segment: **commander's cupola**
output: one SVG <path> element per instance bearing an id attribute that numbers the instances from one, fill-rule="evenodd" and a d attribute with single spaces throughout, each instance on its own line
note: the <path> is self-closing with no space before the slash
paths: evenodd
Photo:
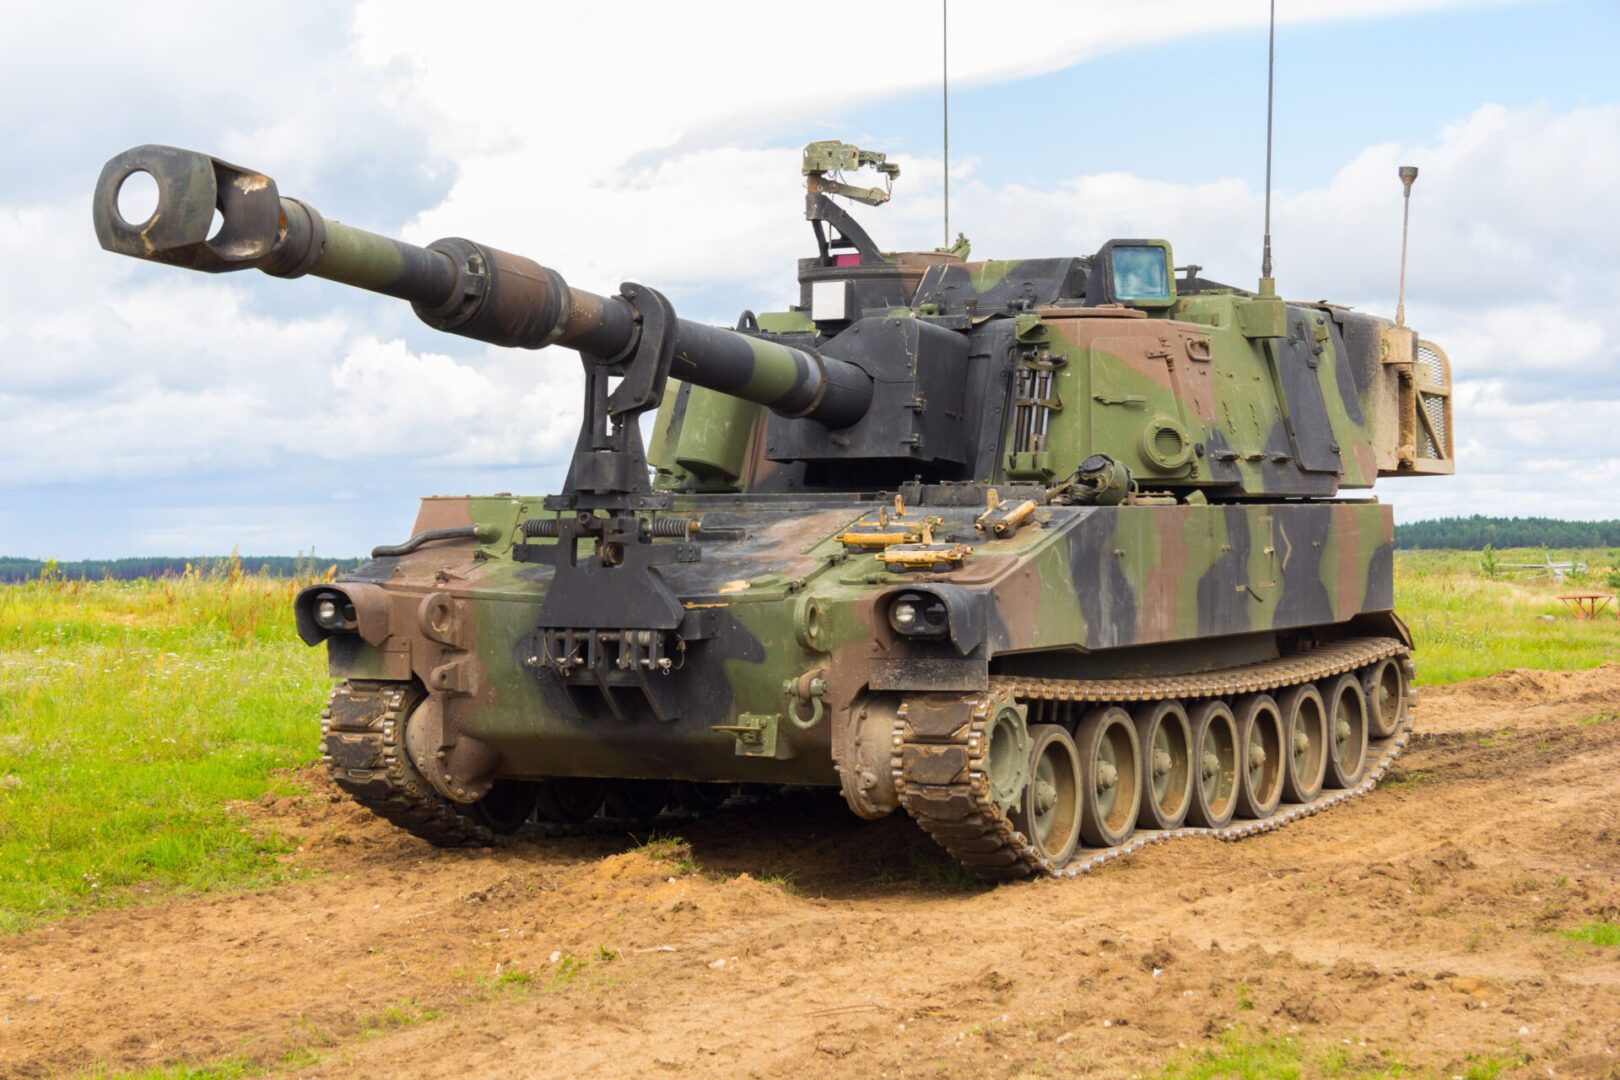
<path id="1" fill-rule="evenodd" d="M 823 334 L 835 334 L 865 314 L 911 306 L 919 285 L 930 266 L 962 266 L 970 248 L 966 238 L 959 235 L 954 248 L 929 252 L 882 252 L 862 227 L 830 197 L 836 194 L 873 207 L 887 202 L 900 169 L 882 153 L 864 150 L 837 140 L 813 142 L 805 147 L 802 170 L 806 180 L 806 217 L 812 224 L 818 251 L 814 257 L 799 260 L 800 304 Z M 863 169 L 872 169 L 881 180 L 881 186 L 862 187 L 847 182 L 846 175 Z"/>

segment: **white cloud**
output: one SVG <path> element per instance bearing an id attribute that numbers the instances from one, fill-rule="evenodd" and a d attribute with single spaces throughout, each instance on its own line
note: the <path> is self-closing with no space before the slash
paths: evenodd
<path id="1" fill-rule="evenodd" d="M 355 21 L 357 55 L 377 64 L 409 63 L 419 74 L 421 97 L 444 105 L 454 120 L 434 128 L 435 143 L 460 163 L 459 177 L 446 200 L 416 218 L 406 235 L 421 243 L 443 235 L 465 235 L 531 253 L 585 287 L 608 291 L 628 276 L 663 282 L 780 280 L 802 249 L 803 230 L 789 227 L 802 206 L 798 146 L 762 146 L 780 128 L 814 122 L 860 104 L 938 85 L 937 2 L 924 0 L 869 5 L 846 31 L 865 43 L 929 44 L 850 53 L 833 32 L 805 24 L 804 9 L 735 1 L 705 3 L 701 32 L 693 34 L 691 7 L 648 0 L 613 5 L 611 22 L 591 8 L 550 9 L 535 34 L 491 34 L 488 19 L 443 20 L 439 4 L 363 1 Z M 991 34 L 1005 8 L 988 0 L 955 0 L 951 80 L 958 86 L 1028 77 L 1124 48 L 1239 27 L 1264 27 L 1268 7 L 1259 0 L 1214 5 L 1198 0 L 1159 0 L 1150 19 L 1133 7 L 1097 1 L 1033 0 L 1020 6 L 1018 27 Z M 1323 21 L 1452 6 L 1455 0 L 1321 0 L 1279 13 L 1283 22 Z M 933 228 L 941 213 L 935 196 L 939 164 L 902 157 L 904 218 Z M 498 90 L 477 80 L 499 71 Z M 479 77 L 470 76 L 467 58 L 477 56 Z"/>
<path id="2" fill-rule="evenodd" d="M 300 426 L 299 443 L 331 458 L 407 459 L 445 464 L 493 465 L 541 459 L 558 454 L 577 431 L 577 403 L 584 382 L 578 365 L 559 352 L 488 357 L 477 367 L 442 354 L 410 352 L 403 341 L 361 337 L 330 375 L 334 392 Z"/>
<path id="3" fill-rule="evenodd" d="M 633 278 L 717 304 L 770 308 L 791 299 L 793 261 L 806 252 L 798 149 L 773 135 L 938 83 L 934 48 L 894 47 L 854 58 L 829 31 L 806 31 L 804 8 L 708 4 L 695 34 L 691 7 L 650 2 L 600 7 L 483 6 L 447 19 L 442 4 L 360 3 L 350 24 L 323 3 L 283 4 L 275 19 L 198 1 L 164 10 L 107 9 L 87 35 L 83 10 L 45 4 L 14 13 L 0 47 L 0 94 L 16 102 L 50 91 L 55 109 L 7 109 L 0 137 L 18 155 L 0 193 L 0 484 L 171 483 L 201 473 L 253 483 L 291 460 L 318 459 L 307 482 L 322 492 L 354 485 L 356 476 L 521 465 L 555 472 L 573 438 L 580 376 L 573 354 L 490 351 L 416 328 L 408 310 L 318 282 L 195 276 L 103 255 L 88 234 L 87 187 L 103 157 L 135 142 L 192 144 L 270 173 L 335 217 L 420 240 L 463 234 L 552 263 L 577 285 L 603 292 Z M 1418 163 L 1408 310 L 1413 323 L 1448 347 L 1456 366 L 1464 475 L 1389 489 L 1416 509 L 1501 505 L 1495 486 L 1534 471 L 1539 482 L 1517 493 L 1514 509 L 1567 513 L 1571 494 L 1593 513 L 1620 514 L 1585 478 L 1616 474 L 1620 345 L 1590 300 L 1619 288 L 1620 219 L 1607 205 L 1620 165 L 1620 105 L 1559 111 L 1484 106 L 1422 145 L 1365 147 L 1320 187 L 1276 193 L 1277 276 L 1289 295 L 1350 300 L 1392 310 L 1401 206 L 1395 164 Z M 953 217 L 985 256 L 1087 253 L 1111 235 L 1164 235 L 1209 275 L 1248 285 L 1257 271 L 1261 194 L 1239 179 L 1179 183 L 1109 171 L 1021 186 L 985 183 L 969 158 L 953 163 Z M 1119 48 L 1215 30 L 1264 26 L 1265 3 L 1164 2 L 1151 20 L 1115 4 L 1036 3 L 1019 9 L 1025 31 L 985 34 L 1000 6 L 953 1 L 953 79 L 960 86 L 1021 78 Z M 939 160 L 905 154 L 895 203 L 866 215 L 879 239 L 899 247 L 937 244 Z M 933 2 L 874 5 L 859 20 L 861 42 L 933 42 Z M 1337 1 L 1285 7 L 1283 19 L 1339 19 L 1449 5 L 1443 0 Z M 288 550 L 306 533 L 244 517 L 242 532 Z"/>

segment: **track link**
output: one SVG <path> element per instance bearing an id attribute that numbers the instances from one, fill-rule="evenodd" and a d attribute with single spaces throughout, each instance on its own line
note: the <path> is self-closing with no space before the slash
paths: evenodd
<path id="1" fill-rule="evenodd" d="M 985 880 L 1009 880 L 1049 873 L 1053 868 L 1037 854 L 992 796 L 987 763 L 990 724 L 1008 693 L 994 690 L 988 693 L 963 695 L 952 699 L 933 695 L 904 701 L 898 712 L 891 764 L 901 803 L 923 829 L 954 858 Z"/>
<path id="2" fill-rule="evenodd" d="M 1190 827 L 1168 830 L 1139 830 L 1118 847 L 1082 850 L 1061 867 L 1039 854 L 992 796 L 987 771 L 988 726 L 1000 704 L 1010 699 L 1036 710 L 1056 704 L 1124 704 L 1174 698 L 1184 701 L 1270 691 L 1355 671 L 1389 657 L 1401 657 L 1409 685 L 1413 670 L 1406 646 L 1391 638 L 1341 640 L 1295 655 L 1215 672 L 1150 678 L 1072 680 L 1007 677 L 992 678 L 989 691 L 944 699 L 937 695 L 917 696 L 903 701 L 895 725 L 891 765 L 900 802 L 922 828 L 954 858 L 985 880 L 996 881 L 1045 876 L 1075 876 L 1152 844 L 1199 835 L 1234 841 L 1274 829 L 1372 791 L 1408 741 L 1414 691 L 1408 691 L 1407 714 L 1393 737 L 1368 742 L 1369 765 L 1356 787 L 1325 793 L 1308 803 L 1283 806 L 1264 819 L 1241 821 L 1217 829 Z"/>
<path id="3" fill-rule="evenodd" d="M 321 756 L 333 781 L 358 804 L 404 830 L 439 847 L 487 847 L 523 839 L 572 837 L 621 833 L 627 828 L 652 824 L 598 816 L 583 822 L 528 821 L 515 833 L 498 832 L 471 815 L 476 812 L 444 797 L 431 787 L 410 762 L 402 746 L 405 719 L 421 698 L 421 691 L 406 683 L 348 681 L 335 686 L 321 715 Z M 722 806 L 707 810 L 666 811 L 659 821 L 687 820 L 755 805 L 766 797 L 736 792 Z"/>
<path id="4" fill-rule="evenodd" d="M 441 847 L 476 847 L 494 844 L 499 837 L 492 829 L 473 819 L 427 784 L 410 762 L 402 746 L 405 719 L 420 693 L 403 684 L 346 681 L 335 687 L 321 716 L 321 755 L 334 782 L 361 805 L 408 832 Z"/>

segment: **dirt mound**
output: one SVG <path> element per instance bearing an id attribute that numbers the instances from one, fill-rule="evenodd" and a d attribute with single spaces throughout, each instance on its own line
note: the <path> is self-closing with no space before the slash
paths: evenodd
<path id="1" fill-rule="evenodd" d="M 1585 671 L 1553 672 L 1513 669 L 1473 681 L 1440 688 L 1419 688 L 1419 729 L 1430 733 L 1452 730 L 1475 730 L 1486 727 L 1510 725 L 1520 711 L 1551 709 L 1558 717 L 1587 708 L 1582 718 L 1593 715 L 1612 716 L 1620 713 L 1620 663 L 1613 662 Z"/>
<path id="2" fill-rule="evenodd" d="M 1407 1065 L 1452 1076 L 1484 1063 L 1529 1075 L 1620 1076 L 1620 952 L 1571 940 L 1558 931 L 1620 916 L 1620 808 L 1613 799 L 1619 740 L 1620 665 L 1575 673 L 1510 672 L 1461 686 L 1422 691 L 1418 739 L 1374 796 L 1236 846 L 1194 840 L 1152 848 L 1083 879 L 985 887 L 966 882 L 904 818 L 855 822 L 833 796 L 805 793 L 695 821 L 660 824 L 664 837 L 621 833 L 518 843 L 496 851 L 438 851 L 397 832 L 339 797 L 316 770 L 298 776 L 307 794 L 262 799 L 239 812 L 295 840 L 292 863 L 318 872 L 269 891 L 175 900 L 69 920 L 8 940 L 0 960 L 0 1076 L 42 1076 L 75 1069 L 245 1059 L 293 1076 L 643 1075 L 1135 1075 L 1188 1048 L 1236 1046 L 1317 1072 Z"/>

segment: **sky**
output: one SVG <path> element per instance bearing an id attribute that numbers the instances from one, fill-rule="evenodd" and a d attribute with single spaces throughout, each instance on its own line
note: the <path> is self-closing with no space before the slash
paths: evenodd
<path id="1" fill-rule="evenodd" d="M 796 298 L 795 259 L 812 250 L 798 165 L 804 142 L 835 137 L 887 152 L 903 166 L 891 204 L 857 214 L 885 249 L 929 248 L 942 242 L 939 0 L 904 0 L 806 17 L 803 5 L 755 3 L 482 3 L 448 16 L 442 4 L 391 2 L 187 3 L 29 5 L 6 0 L 0 58 L 0 550 L 0 555 L 67 558 L 241 553 L 348 556 L 406 538 L 422 494 L 556 490 L 579 422 L 580 366 L 572 352 L 500 350 L 425 329 L 402 304 L 321 281 L 188 273 L 102 253 L 90 228 L 90 196 L 102 163 L 128 147 L 153 141 L 199 149 L 263 172 L 331 217 L 419 242 L 458 234 L 531 256 L 597 293 L 635 279 L 665 290 L 683 316 L 730 325 L 742 309 L 778 310 Z M 1275 272 L 1282 294 L 1394 314 L 1400 231 L 1399 164 L 1415 164 L 1407 321 L 1448 351 L 1455 371 L 1458 475 L 1379 484 L 1399 520 L 1472 513 L 1620 518 L 1620 331 L 1606 309 L 1620 290 L 1620 78 L 1620 5 L 1608 0 L 1278 0 L 1273 221 Z M 1110 236 L 1163 236 L 1208 276 L 1252 288 L 1263 228 L 1265 0 L 950 2 L 951 222 L 984 258 L 1092 253 Z"/>

